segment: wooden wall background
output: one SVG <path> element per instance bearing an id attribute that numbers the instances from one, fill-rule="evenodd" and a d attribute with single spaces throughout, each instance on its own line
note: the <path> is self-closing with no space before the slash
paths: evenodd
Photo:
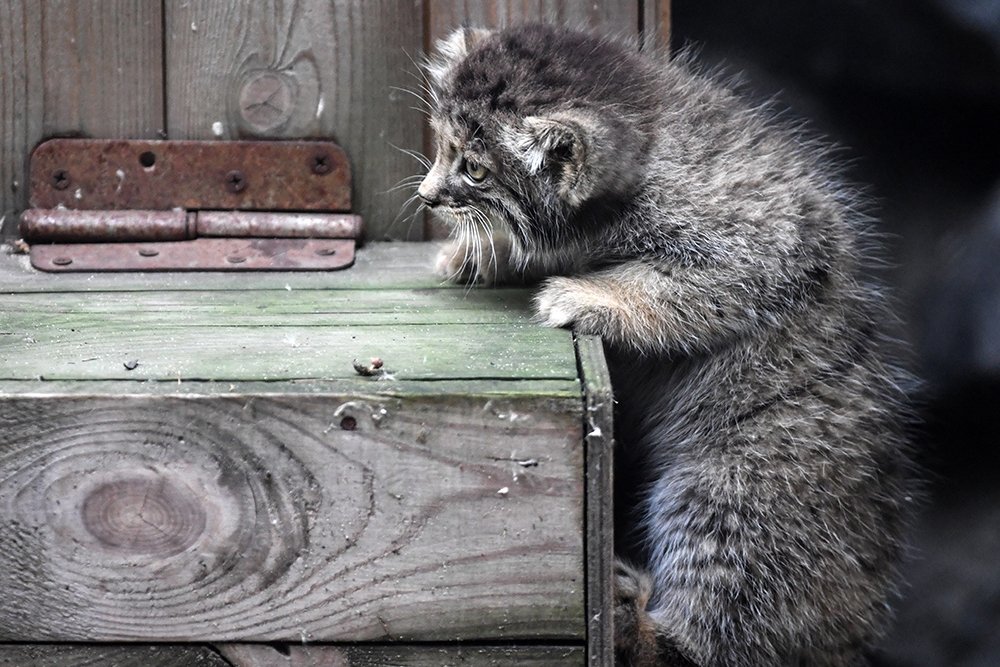
<path id="1" fill-rule="evenodd" d="M 423 221 L 398 217 L 408 191 L 391 189 L 402 179 L 419 171 L 419 164 L 398 149 L 423 150 L 427 133 L 413 98 L 396 88 L 415 88 L 416 62 L 436 40 L 463 23 L 493 26 L 538 19 L 595 27 L 616 34 L 639 36 L 645 45 L 666 43 L 669 20 L 669 0 L 422 0 L 0 0 L 0 214 L 4 220 L 2 236 L 15 236 L 16 216 L 27 205 L 26 180 L 28 154 L 40 140 L 53 136 L 194 139 L 332 137 L 345 146 L 354 165 L 356 208 L 365 216 L 369 238 L 419 240 L 434 231 L 424 229 Z"/>

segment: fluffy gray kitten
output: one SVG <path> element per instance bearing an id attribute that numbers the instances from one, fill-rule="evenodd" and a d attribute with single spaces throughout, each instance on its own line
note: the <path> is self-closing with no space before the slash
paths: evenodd
<path id="1" fill-rule="evenodd" d="M 886 316 L 879 290 L 864 280 L 861 222 L 821 147 L 772 122 L 766 111 L 750 108 L 730 90 L 684 63 L 640 55 L 629 45 L 560 27 L 529 25 L 494 31 L 461 29 L 442 42 L 427 68 L 437 155 L 417 194 L 455 228 L 454 238 L 438 256 L 437 269 L 455 280 L 495 283 L 543 280 L 534 302 L 538 320 L 604 337 L 617 400 L 616 502 L 619 512 L 614 623 L 618 661 L 630 665 L 854 665 L 884 629 L 907 510 L 909 469 L 903 426 L 904 374 L 887 362 L 886 345 L 877 330 Z"/>

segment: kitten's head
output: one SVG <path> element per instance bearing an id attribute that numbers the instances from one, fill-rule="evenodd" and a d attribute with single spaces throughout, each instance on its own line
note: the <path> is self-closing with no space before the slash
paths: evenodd
<path id="1" fill-rule="evenodd" d="M 599 202 L 628 199 L 641 181 L 649 113 L 650 83 L 654 77 L 628 47 L 588 34 L 542 25 L 530 25 L 497 31 L 461 29 L 439 43 L 427 69 L 432 99 L 431 124 L 435 134 L 436 160 L 417 191 L 423 201 L 453 223 L 460 234 L 473 232 L 476 226 L 504 225 L 521 255 L 556 252 L 579 239 L 601 220 L 594 213 Z"/>

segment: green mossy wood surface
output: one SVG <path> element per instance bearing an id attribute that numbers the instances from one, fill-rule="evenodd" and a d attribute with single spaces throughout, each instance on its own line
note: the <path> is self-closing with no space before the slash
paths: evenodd
<path id="1" fill-rule="evenodd" d="M 506 664 L 503 655 L 522 650 L 524 664 L 580 664 L 586 629 L 584 405 L 572 335 L 532 324 L 525 290 L 445 287 L 431 273 L 432 244 L 377 244 L 361 249 L 357 267 L 327 274 L 40 274 L 28 268 L 24 256 L 0 255 L 0 640 L 8 642 L 479 642 L 472 664 Z M 360 377 L 351 365 L 381 356 L 390 378 Z M 84 649 L 7 646 L 0 651 L 0 664 L 16 650 L 50 655 Z M 265 648 L 231 646 L 220 655 L 245 662 Z M 532 646 L 489 649 L 490 642 L 535 641 Z M 180 653 L 160 648 L 166 664 Z M 343 664 L 366 664 L 361 653 Z M 213 648 L 203 664 L 222 658 Z"/>

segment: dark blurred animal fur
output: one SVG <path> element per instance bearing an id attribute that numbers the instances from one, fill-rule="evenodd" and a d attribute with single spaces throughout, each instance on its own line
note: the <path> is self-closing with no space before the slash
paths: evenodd
<path id="1" fill-rule="evenodd" d="M 853 192 L 841 184 L 822 146 L 774 122 L 766 110 L 750 108 L 725 86 L 697 72 L 688 61 L 641 55 L 630 45 L 558 27 L 531 25 L 495 31 L 461 29 L 442 42 L 426 69 L 437 156 L 417 192 L 423 202 L 455 227 L 455 235 L 438 257 L 437 271 L 454 280 L 502 283 L 543 280 L 534 302 L 539 322 L 603 336 L 608 352 L 616 395 L 618 552 L 623 558 L 616 573 L 616 653 L 622 665 L 856 665 L 885 626 L 907 512 L 909 468 L 903 424 L 906 375 L 889 363 L 880 327 L 887 317 L 880 291 L 863 277 L 866 243 Z"/>

